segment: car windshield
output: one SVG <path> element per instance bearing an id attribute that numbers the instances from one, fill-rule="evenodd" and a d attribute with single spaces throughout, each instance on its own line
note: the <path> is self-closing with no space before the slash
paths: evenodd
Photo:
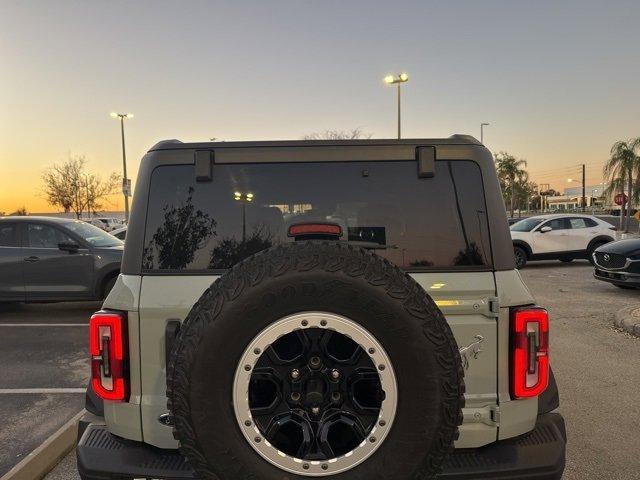
<path id="1" fill-rule="evenodd" d="M 66 225 L 67 228 L 81 237 L 93 246 L 98 247 L 106 247 L 123 245 L 123 242 L 119 239 L 95 226 L 81 221 L 77 221 Z"/>
<path id="2" fill-rule="evenodd" d="M 533 229 L 543 221 L 543 219 L 536 219 L 530 218 L 528 219 L 524 219 L 517 222 L 510 226 L 510 230 L 520 232 L 528 232 Z"/>

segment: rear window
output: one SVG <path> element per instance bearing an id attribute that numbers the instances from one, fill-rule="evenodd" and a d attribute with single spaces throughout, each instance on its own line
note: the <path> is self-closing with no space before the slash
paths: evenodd
<path id="1" fill-rule="evenodd" d="M 252 254 L 278 244 L 295 241 L 287 235 L 289 225 L 312 222 L 328 222 L 341 225 L 343 233 L 341 240 L 367 247 L 408 271 L 439 269 L 488 269 L 491 257 L 483 185 L 479 165 L 470 161 L 437 161 L 434 178 L 419 178 L 414 161 L 379 162 L 234 164 L 215 164 L 212 182 L 195 182 L 194 165 L 161 166 L 155 169 L 151 179 L 144 244 L 143 271 L 179 271 L 208 272 L 227 269 Z"/>
<path id="2" fill-rule="evenodd" d="M 17 236 L 17 227 L 15 224 L 5 223 L 0 223 L 0 247 L 18 247 Z"/>

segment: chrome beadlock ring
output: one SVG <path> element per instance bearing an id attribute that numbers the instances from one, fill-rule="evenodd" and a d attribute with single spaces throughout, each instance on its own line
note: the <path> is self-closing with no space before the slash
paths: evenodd
<path id="1" fill-rule="evenodd" d="M 343 316 L 325 312 L 304 312 L 285 317 L 273 323 L 258 334 L 247 346 L 238 364 L 235 374 L 233 390 L 233 405 L 238 426 L 246 440 L 259 455 L 274 466 L 291 473 L 304 476 L 328 476 L 348 471 L 366 460 L 383 444 L 392 426 L 396 413 L 398 397 L 397 383 L 392 364 L 385 350 L 375 337 L 359 324 Z M 353 341 L 365 352 L 376 367 L 384 397 L 380 405 L 378 418 L 361 443 L 350 451 L 334 458 L 319 460 L 307 460 L 286 454 L 270 443 L 258 427 L 252 416 L 249 395 L 252 372 L 262 354 L 275 342 L 280 338 L 295 331 L 312 328 L 330 330 L 344 335 Z"/>

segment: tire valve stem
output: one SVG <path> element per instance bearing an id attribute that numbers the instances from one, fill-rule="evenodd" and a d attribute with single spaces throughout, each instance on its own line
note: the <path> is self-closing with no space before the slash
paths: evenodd
<path id="1" fill-rule="evenodd" d="M 320 412 L 320 408 L 318 406 L 314 406 L 313 408 L 312 406 L 312 412 L 314 415 L 318 415 Z"/>

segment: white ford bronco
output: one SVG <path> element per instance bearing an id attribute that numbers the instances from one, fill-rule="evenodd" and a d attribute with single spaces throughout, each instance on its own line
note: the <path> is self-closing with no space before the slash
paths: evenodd
<path id="1" fill-rule="evenodd" d="M 174 140 L 157 143 L 144 158 L 139 173 L 120 277 L 90 324 L 91 380 L 77 448 L 78 469 L 83 480 L 116 479 L 290 480 L 325 476 L 337 480 L 478 479 L 555 479 L 563 476 L 566 435 L 555 382 L 549 363 L 549 319 L 546 311 L 537 305 L 517 272 L 503 203 L 490 152 L 472 137 L 455 135 L 447 139 L 185 143 Z"/>

